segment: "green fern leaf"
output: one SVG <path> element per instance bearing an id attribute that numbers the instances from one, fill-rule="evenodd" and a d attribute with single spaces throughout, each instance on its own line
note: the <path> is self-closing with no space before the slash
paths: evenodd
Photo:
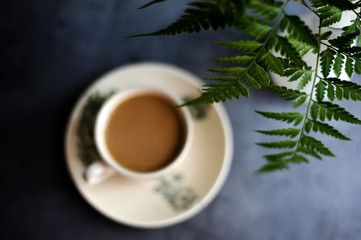
<path id="1" fill-rule="evenodd" d="M 335 97 L 335 86 L 331 84 L 328 83 L 327 90 L 327 97 L 331 100 L 329 101 L 334 101 Z"/>
<path id="2" fill-rule="evenodd" d="M 338 130 L 331 126 L 325 123 L 322 123 L 318 121 L 314 120 L 307 120 L 312 123 L 314 133 L 315 132 L 320 132 L 339 139 L 344 140 L 350 141 L 351 139 L 347 137 L 338 131 Z"/>
<path id="3" fill-rule="evenodd" d="M 241 40 L 243 41 L 233 41 L 229 42 L 225 41 L 221 41 L 215 42 L 215 44 L 243 51 L 249 53 L 253 53 L 259 50 L 263 45 L 263 44 L 253 40 L 249 40 L 245 41 Z"/>
<path id="4" fill-rule="evenodd" d="M 290 77 L 288 81 L 290 82 L 297 81 L 305 72 L 304 70 L 300 70 L 296 72 L 291 76 L 293 77 Z"/>
<path id="5" fill-rule="evenodd" d="M 297 145 L 297 141 L 287 140 L 286 141 L 274 142 L 268 142 L 256 143 L 256 144 L 266 148 L 274 148 L 278 149 L 283 148 L 293 148 Z"/>
<path id="6" fill-rule="evenodd" d="M 295 103 L 294 102 L 293 108 L 296 108 L 300 106 L 305 103 L 306 99 L 307 101 L 308 96 L 307 95 L 305 96 L 300 97 Z"/>
<path id="7" fill-rule="evenodd" d="M 228 75 L 239 75 L 245 72 L 246 70 L 245 68 L 239 67 L 232 67 L 230 68 L 223 68 L 213 69 L 209 69 L 207 70 L 214 73 L 218 73 Z"/>
<path id="8" fill-rule="evenodd" d="M 316 86 L 316 95 L 317 101 L 323 101 L 325 95 L 327 84 L 325 81 L 321 80 L 316 84 L 315 88 Z"/>
<path id="9" fill-rule="evenodd" d="M 342 54 L 338 53 L 337 54 L 334 62 L 333 69 L 336 76 L 337 77 L 339 77 L 341 74 L 341 70 L 344 63 L 344 56 Z"/>
<path id="10" fill-rule="evenodd" d="M 359 18 L 356 18 L 351 25 L 343 27 L 342 29 L 343 31 L 342 35 L 357 34 L 361 33 L 360 32 L 359 28 L 361 24 L 361 22 Z"/>
<path id="11" fill-rule="evenodd" d="M 307 70 L 303 76 L 297 87 L 298 90 L 302 90 L 311 80 L 312 75 L 312 71 Z"/>
<path id="12" fill-rule="evenodd" d="M 290 152 L 284 152 L 276 154 L 271 154 L 263 156 L 263 157 L 267 159 L 267 161 L 272 162 L 279 162 L 284 161 L 284 158 L 288 156 L 292 155 L 295 153 L 292 151 L 288 151 Z"/>
<path id="13" fill-rule="evenodd" d="M 300 41 L 296 39 L 289 37 L 288 39 L 290 44 L 292 45 L 299 54 L 302 57 L 306 55 L 310 50 L 314 48 L 314 47 L 306 43 Z"/>
<path id="14" fill-rule="evenodd" d="M 286 160 L 286 161 L 290 163 L 298 163 L 296 164 L 303 163 L 309 163 L 309 160 L 305 157 L 301 155 L 295 154 L 290 158 Z"/>
<path id="15" fill-rule="evenodd" d="M 336 120 L 340 120 L 354 124 L 361 124 L 361 120 L 360 120 L 347 111 L 343 108 L 336 104 L 331 103 L 327 102 L 319 102 L 313 104 L 319 105 L 320 108 L 325 108 L 327 116 L 327 117 L 330 121 L 332 118 Z"/>
<path id="16" fill-rule="evenodd" d="M 353 60 L 351 58 L 347 57 L 346 60 L 345 67 L 345 71 L 350 78 L 352 77 L 353 69 Z"/>
<path id="17" fill-rule="evenodd" d="M 322 39 L 320 40 L 326 40 L 332 35 L 332 31 L 329 31 L 322 33 L 320 38 Z"/>
<path id="18" fill-rule="evenodd" d="M 297 152 L 300 152 L 314 157 L 320 160 L 322 160 L 322 158 L 317 152 L 312 149 L 302 146 L 300 146 L 297 148 Z"/>
<path id="19" fill-rule="evenodd" d="M 255 111 L 259 114 L 267 118 L 276 120 L 283 121 L 289 123 L 290 123 L 294 122 L 294 126 L 296 126 L 300 123 L 301 123 L 304 117 L 304 115 L 298 112 L 284 112 L 280 113 L 274 112 L 269 112 Z"/>
<path id="20" fill-rule="evenodd" d="M 328 40 L 331 44 L 332 45 L 340 49 L 345 49 L 351 47 L 355 39 L 359 34 L 359 32 L 355 33 L 351 33 L 346 35 L 342 35 L 338 37 L 335 39 Z"/>
<path id="21" fill-rule="evenodd" d="M 250 65 L 249 66 L 249 73 L 256 79 L 264 86 L 268 86 L 270 83 L 270 79 L 269 75 L 262 67 L 255 63 Z"/>
<path id="22" fill-rule="evenodd" d="M 261 86 L 253 77 L 248 74 L 244 74 L 242 78 L 241 79 L 242 81 L 251 87 L 259 89 L 260 87 L 261 89 Z"/>
<path id="23" fill-rule="evenodd" d="M 357 74 L 361 74 L 361 61 L 356 60 L 355 63 L 354 70 Z"/>
<path id="24" fill-rule="evenodd" d="M 289 89 L 283 86 L 278 86 L 273 85 L 266 87 L 266 88 L 274 93 L 278 94 L 281 97 L 286 100 L 294 100 L 302 96 L 306 96 L 307 98 L 307 94 L 303 92 L 301 92 L 297 90 Z"/>
<path id="25" fill-rule="evenodd" d="M 326 156 L 330 156 L 334 157 L 335 156 L 327 147 L 326 148 L 322 142 L 310 136 L 304 135 L 302 135 L 300 139 L 300 145 L 306 148 L 317 151 L 319 153 Z"/>
<path id="26" fill-rule="evenodd" d="M 253 60 L 255 58 L 252 56 L 243 55 L 241 56 L 227 57 L 217 58 L 211 59 L 211 61 L 220 62 L 229 63 L 233 63 L 246 64 Z"/>
<path id="27" fill-rule="evenodd" d="M 270 52 L 266 52 L 261 58 L 262 63 L 270 70 L 273 72 L 279 74 L 277 75 L 281 75 L 283 73 L 284 69 L 282 64 L 280 60 L 272 54 Z"/>
<path id="28" fill-rule="evenodd" d="M 342 16 L 342 12 L 339 8 L 327 5 L 325 6 L 323 6 L 317 9 L 317 11 L 320 15 L 320 16 L 323 20 L 321 24 L 319 25 L 322 27 L 326 27 L 331 25 L 335 23 L 340 21 Z"/>
<path id="29" fill-rule="evenodd" d="M 292 16 L 285 14 L 280 24 L 280 29 L 283 33 L 286 30 L 293 38 L 297 39 L 302 42 L 306 43 L 314 48 L 318 48 L 318 42 L 315 37 L 314 35 L 307 25 L 297 16 Z"/>
<path id="30" fill-rule="evenodd" d="M 278 14 L 281 10 L 278 6 L 268 4 L 264 2 L 256 1 L 251 1 L 248 7 L 253 10 L 254 13 L 256 13 L 258 18 L 263 18 L 263 22 L 265 22 L 267 23 L 274 19 Z"/>
<path id="31" fill-rule="evenodd" d="M 343 81 L 337 78 L 328 78 L 324 80 L 328 83 L 328 88 L 332 87 L 336 88 L 336 97 L 340 100 L 344 99 L 342 98 L 348 99 L 350 98 L 355 101 L 361 101 L 361 85 L 348 81 Z"/>
<path id="32" fill-rule="evenodd" d="M 317 119 L 318 116 L 320 111 L 320 106 L 316 103 L 314 102 L 311 107 L 310 110 L 310 114 L 313 119 Z"/>
<path id="33" fill-rule="evenodd" d="M 275 51 L 280 53 L 281 55 L 285 57 L 289 60 L 295 63 L 296 65 L 301 66 L 306 66 L 306 63 L 304 62 L 299 54 L 296 50 L 289 42 L 287 39 L 287 38 L 281 36 L 275 35 L 273 35 L 271 41 L 270 47 L 274 49 Z"/>
<path id="34" fill-rule="evenodd" d="M 259 130 L 255 131 L 266 135 L 273 135 L 284 136 L 288 136 L 292 138 L 296 137 L 299 134 L 300 130 L 301 129 L 291 128 L 283 128 L 285 129 L 268 130 L 269 131 Z"/>
<path id="35" fill-rule="evenodd" d="M 312 122 L 310 121 L 306 121 L 304 129 L 306 133 L 310 133 L 312 128 Z"/>
<path id="36" fill-rule="evenodd" d="M 261 168 L 258 170 L 257 171 L 258 174 L 266 173 L 276 171 L 287 169 L 289 168 L 287 164 L 286 163 L 278 162 L 276 163 L 269 163 L 265 165 Z"/>
<path id="37" fill-rule="evenodd" d="M 271 31 L 272 27 L 266 24 L 255 20 L 248 16 L 244 16 L 241 20 L 238 26 L 237 25 L 238 30 L 242 30 L 244 33 L 248 34 L 258 40 L 262 39 L 264 37 Z"/>
<path id="38" fill-rule="evenodd" d="M 325 49 L 320 55 L 321 67 L 321 71 L 323 75 L 325 78 L 329 75 L 334 58 L 335 52 L 329 48 Z"/>

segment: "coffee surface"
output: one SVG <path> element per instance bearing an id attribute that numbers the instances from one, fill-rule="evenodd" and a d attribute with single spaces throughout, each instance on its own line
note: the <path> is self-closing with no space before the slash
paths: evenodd
<path id="1" fill-rule="evenodd" d="M 111 115 L 106 133 L 106 143 L 109 150 L 115 160 L 124 167 L 130 170 L 138 172 L 150 172 L 158 170 L 166 166 L 172 162 L 179 153 L 184 144 L 185 134 L 184 121 L 179 113 L 179 110 L 171 109 L 175 104 L 168 99 L 160 95 L 152 94 L 147 94 L 133 97 L 120 104 Z"/>

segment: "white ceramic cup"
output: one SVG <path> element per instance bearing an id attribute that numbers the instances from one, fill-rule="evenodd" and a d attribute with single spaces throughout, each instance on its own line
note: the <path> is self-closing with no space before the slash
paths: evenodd
<path id="1" fill-rule="evenodd" d="M 150 88 L 135 88 L 122 91 L 115 94 L 106 101 L 101 108 L 97 116 L 95 127 L 95 142 L 98 150 L 104 162 L 99 162 L 88 167 L 86 174 L 86 180 L 90 183 L 97 183 L 102 181 L 112 174 L 113 171 L 128 177 L 138 179 L 144 179 L 158 177 L 168 173 L 185 158 L 190 148 L 193 137 L 193 122 L 188 108 L 184 107 L 177 109 L 184 123 L 184 134 L 185 138 L 184 143 L 179 153 L 171 163 L 160 169 L 150 172 L 139 172 L 131 170 L 123 166 L 114 159 L 107 146 L 105 134 L 112 114 L 117 107 L 129 99 L 139 96 L 149 94 L 157 94 L 169 99 L 177 105 L 182 104 L 182 100 L 177 96 L 173 95 L 162 90 Z M 109 170 L 108 165 L 115 171 Z M 102 174 L 105 176 L 98 176 Z"/>

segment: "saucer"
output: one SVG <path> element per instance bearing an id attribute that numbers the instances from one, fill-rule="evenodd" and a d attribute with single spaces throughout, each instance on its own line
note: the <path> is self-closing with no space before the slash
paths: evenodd
<path id="1" fill-rule="evenodd" d="M 110 219 L 129 226 L 144 228 L 156 228 L 169 226 L 186 220 L 203 210 L 215 197 L 220 190 L 228 174 L 231 164 L 233 152 L 233 138 L 231 126 L 225 108 L 220 104 L 190 106 L 194 128 L 194 136 L 190 150 L 185 159 L 170 173 L 160 178 L 144 180 L 136 180 L 117 175 L 110 178 L 96 185 L 90 185 L 84 180 L 83 175 L 86 167 L 91 163 L 100 159 L 93 141 L 93 126 L 97 112 L 104 101 L 115 92 L 136 87 L 151 87 L 160 88 L 177 95 L 186 101 L 200 95 L 202 82 L 196 77 L 185 71 L 169 65 L 154 63 L 141 63 L 121 67 L 103 76 L 88 88 L 76 104 L 68 123 L 65 141 L 65 151 L 68 168 L 74 182 L 81 195 L 97 210 Z"/>

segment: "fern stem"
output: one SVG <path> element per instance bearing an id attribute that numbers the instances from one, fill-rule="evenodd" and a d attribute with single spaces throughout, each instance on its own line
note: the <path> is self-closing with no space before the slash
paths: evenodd
<path id="1" fill-rule="evenodd" d="M 293 157 L 295 157 L 300 145 L 300 141 L 304 134 L 305 129 L 307 120 L 309 119 L 308 117 L 310 112 L 311 104 L 313 101 L 313 95 L 315 90 L 315 86 L 317 81 L 317 74 L 319 66 L 321 49 L 321 37 L 320 37 L 322 33 L 321 30 L 321 24 L 322 20 L 320 19 L 318 35 L 318 47 L 316 63 L 315 69 L 315 73 L 310 94 L 310 99 L 308 103 L 304 121 L 301 129 L 301 133 L 297 142 L 296 148 L 293 154 Z"/>

